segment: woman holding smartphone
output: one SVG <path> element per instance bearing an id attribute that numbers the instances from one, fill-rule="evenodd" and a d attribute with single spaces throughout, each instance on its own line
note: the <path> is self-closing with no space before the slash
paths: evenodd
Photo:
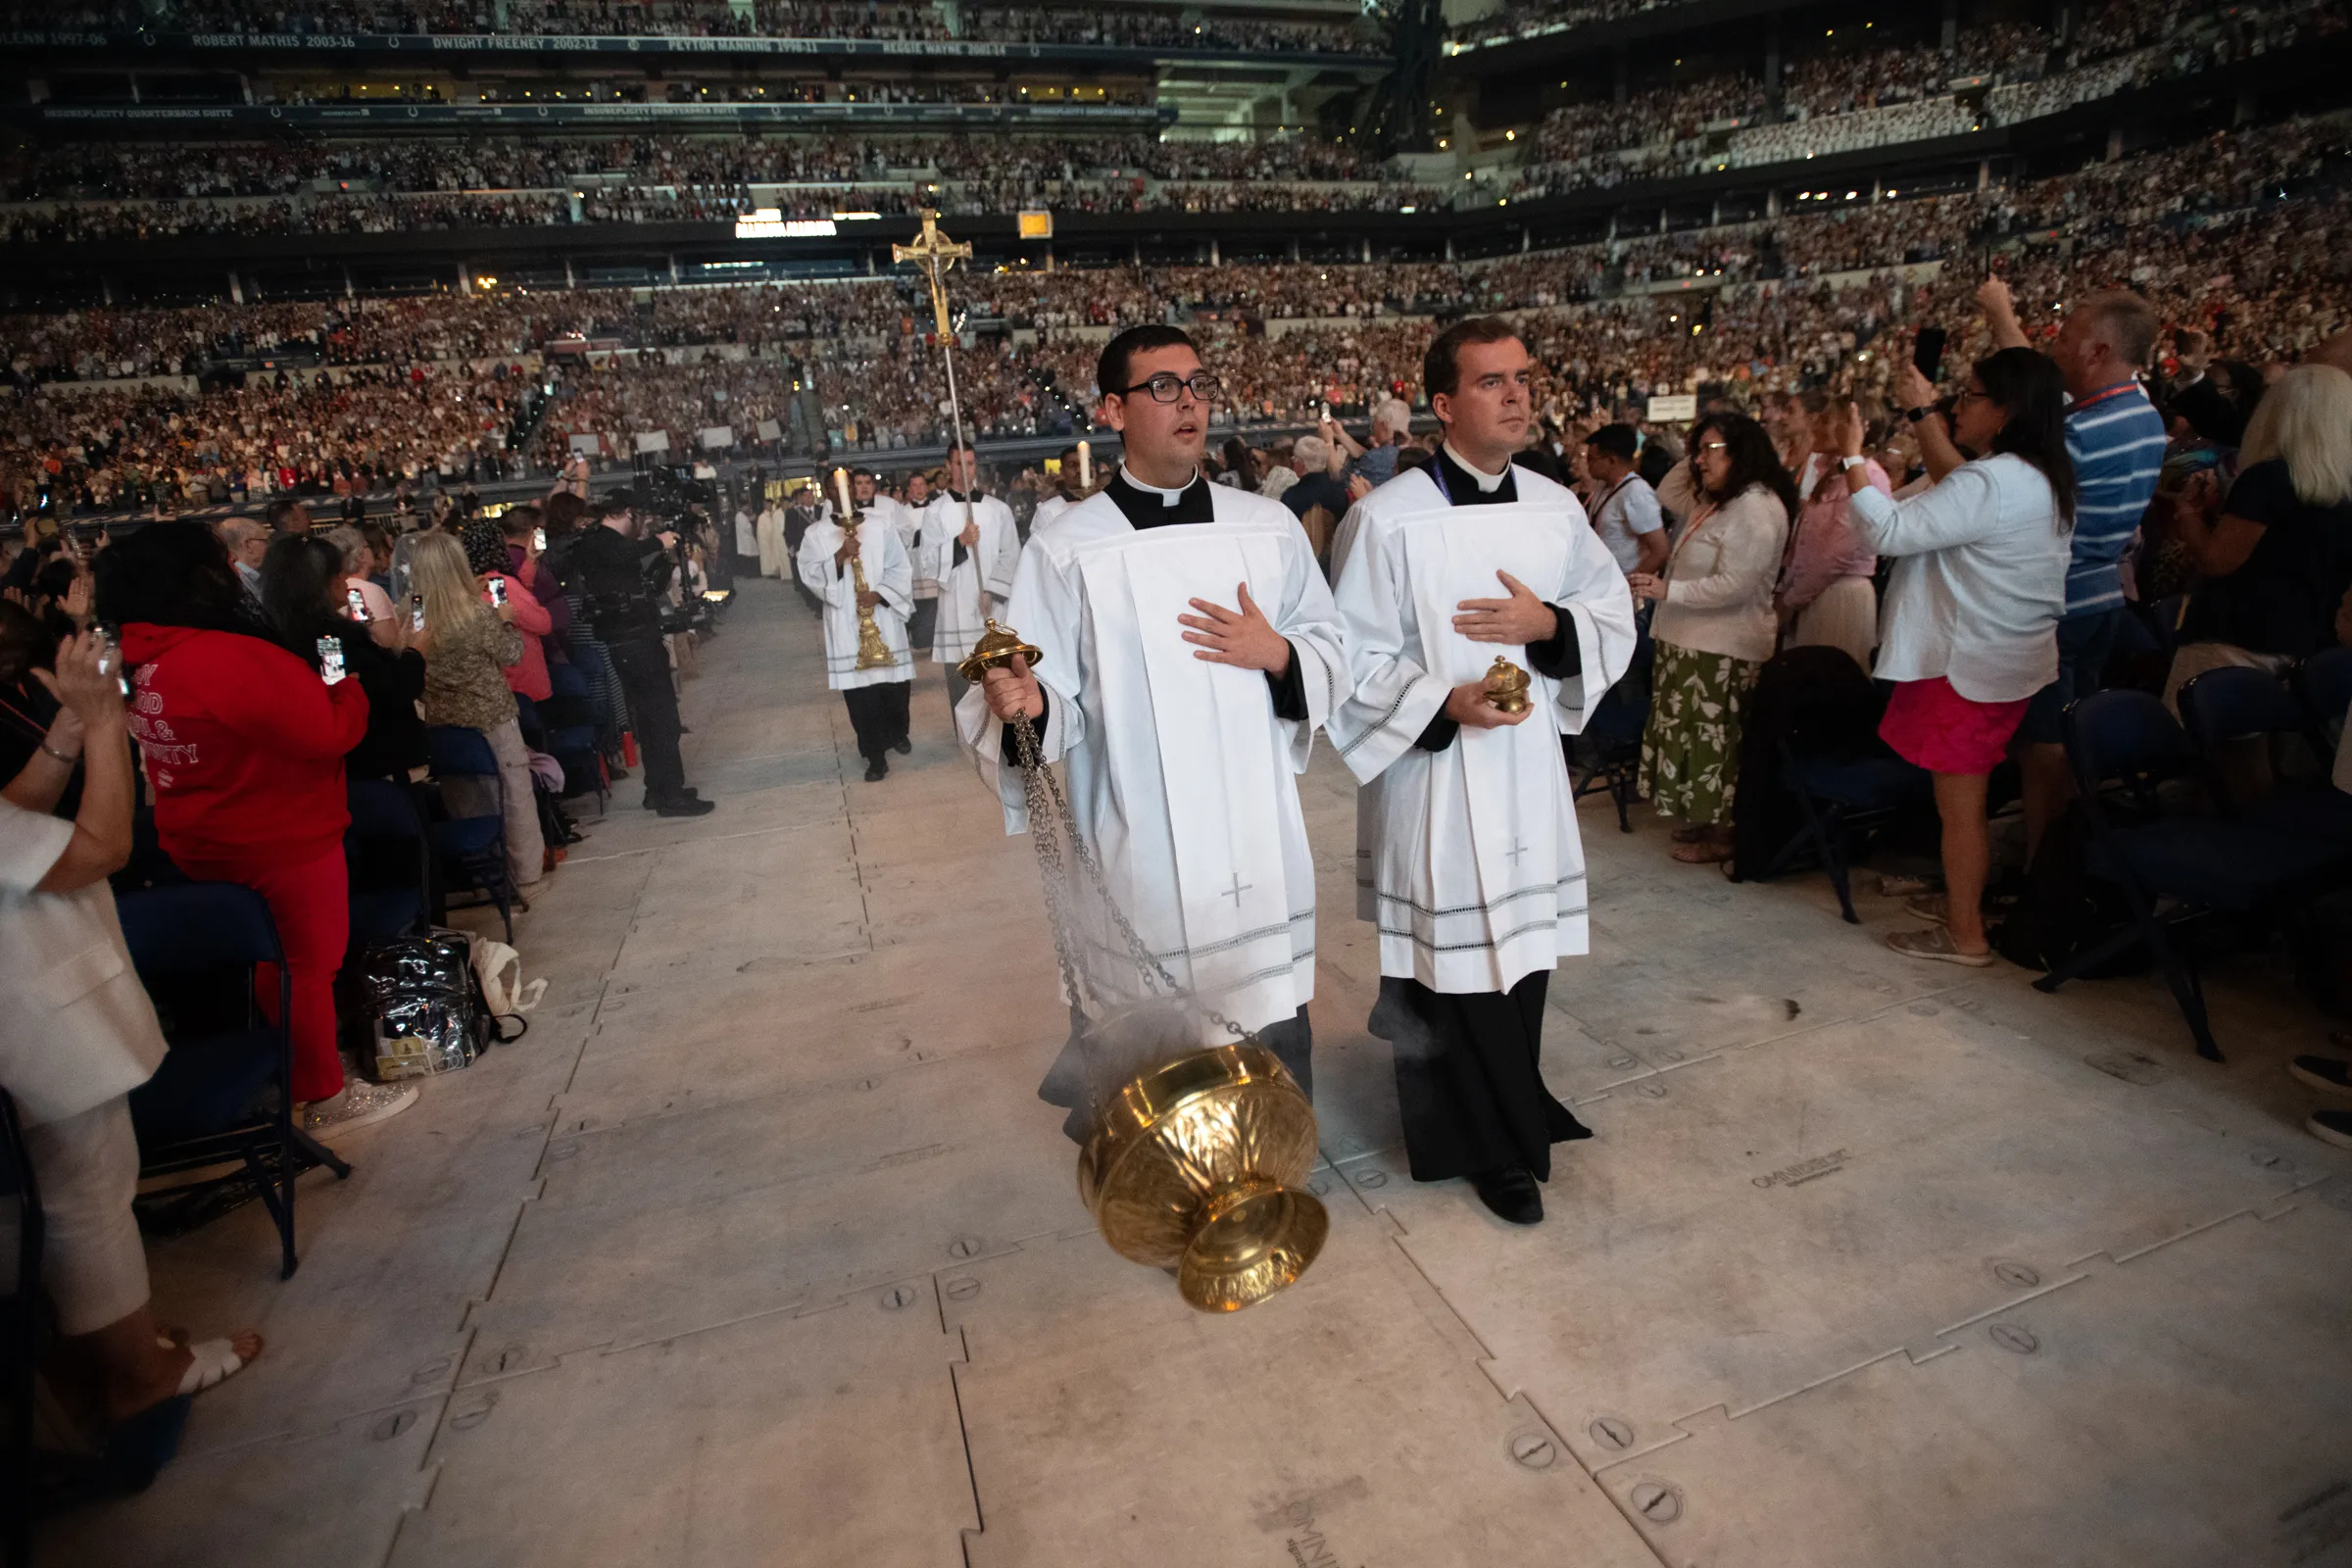
<path id="1" fill-rule="evenodd" d="M 499 800 L 489 800 L 490 787 L 475 779 L 448 779 L 442 788 L 454 813 L 461 815 L 504 814 L 510 878 L 518 888 L 535 884 L 543 874 L 545 854 L 526 751 L 506 670 L 523 659 L 523 637 L 514 625 L 515 604 L 494 605 L 458 540 L 439 532 L 419 537 L 411 560 L 416 585 L 422 597 L 424 628 L 413 641 L 425 657 L 426 672 L 422 709 L 426 724 L 472 728 L 485 734 L 500 766 Z"/>
<path id="2" fill-rule="evenodd" d="M 1981 968 L 1994 962 L 1981 909 L 1990 851 L 1986 809 L 1988 776 L 2004 756 L 2034 694 L 2057 677 L 2056 627 L 2063 612 L 2077 484 L 2065 438 L 2063 382 L 2055 363 L 2031 349 L 2012 347 L 1976 362 L 1952 404 L 1947 434 L 1956 447 L 1980 453 L 1918 495 L 1897 502 L 1874 485 L 1863 453 L 1864 426 L 1858 409 L 1845 404 L 1834 423 L 1835 447 L 1858 533 L 1881 555 L 1898 558 L 1888 585 L 1876 675 L 1895 685 L 1879 733 L 1899 756 L 1933 774 L 1947 893 L 1911 901 L 1911 911 L 1936 923 L 1926 930 L 1890 934 L 1886 946 L 1909 957 Z"/>
<path id="3" fill-rule="evenodd" d="M 347 557 L 339 555 L 333 537 L 352 530 L 336 529 L 325 535 L 282 534 L 271 543 L 262 564 L 262 616 L 277 642 L 323 675 L 326 648 L 334 648 L 343 676 L 357 681 L 368 700 L 367 732 L 344 758 L 348 778 L 391 778 L 405 784 L 412 769 L 424 765 L 427 757 L 424 727 L 416 708 L 424 691 L 425 665 L 421 655 L 406 645 L 409 619 L 386 612 L 380 619 L 366 620 L 354 613 Z"/>

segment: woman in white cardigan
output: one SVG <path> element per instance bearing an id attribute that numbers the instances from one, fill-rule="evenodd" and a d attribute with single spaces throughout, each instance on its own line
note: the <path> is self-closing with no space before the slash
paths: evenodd
<path id="1" fill-rule="evenodd" d="M 1947 892 L 1910 906 L 1938 925 L 1887 937 L 1888 947 L 1909 956 L 1980 967 L 1992 963 L 1980 906 L 1990 861 L 1985 787 L 2035 692 L 2057 676 L 2056 625 L 2063 612 L 2075 497 L 2074 472 L 2065 443 L 2063 380 L 2053 361 L 2018 347 L 1980 360 L 1952 401 L 1948 433 L 1941 415 L 1921 422 L 1922 448 L 1936 483 L 1905 501 L 1894 501 L 1869 484 L 1859 412 L 1847 404 L 1835 431 L 1857 529 L 1885 556 L 1897 558 L 1883 612 L 1876 675 L 1897 683 L 1879 732 L 1899 755 L 1934 773 Z M 1932 402 L 1932 388 L 1912 369 L 1897 396 L 1913 407 Z M 1962 463 L 1960 448 L 1985 455 Z"/>
<path id="2" fill-rule="evenodd" d="M 1762 425 L 1742 415 L 1718 413 L 1703 419 L 1692 433 L 1691 458 L 1694 503 L 1661 573 L 1632 573 L 1627 580 L 1636 597 L 1657 602 L 1650 628 L 1656 645 L 1652 705 L 1642 752 L 1641 785 L 1658 813 L 1684 818 L 1674 858 L 1690 863 L 1718 862 L 1731 856 L 1731 815 L 1745 696 L 1774 651 L 1779 625 L 1773 599 L 1791 518 L 1799 506 L 1796 490 Z"/>
<path id="3" fill-rule="evenodd" d="M 131 1208 L 140 1161 L 125 1096 L 154 1073 L 167 1049 L 153 1007 L 129 962 L 107 877 L 129 857 L 134 776 L 117 672 L 100 661 L 116 657 L 90 632 L 62 643 L 54 674 L 36 672 L 64 707 L 23 770 L 0 789 L 0 1085 L 15 1102 L 45 1217 L 44 1279 L 62 1336 L 54 1372 L 60 1392 L 109 1434 L 105 1447 L 124 1481 L 141 1485 L 171 1453 L 189 1395 L 216 1384 L 261 1352 L 253 1334 L 193 1344 L 160 1330 L 150 1302 L 144 1250 Z M 78 813 L 71 822 L 50 814 L 78 764 L 84 779 Z"/>

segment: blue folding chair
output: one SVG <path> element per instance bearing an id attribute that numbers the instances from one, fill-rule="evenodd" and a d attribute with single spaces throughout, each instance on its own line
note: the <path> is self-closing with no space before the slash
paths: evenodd
<path id="1" fill-rule="evenodd" d="M 1639 797 L 1641 747 L 1651 706 L 1654 645 L 1646 630 L 1646 616 L 1638 621 L 1636 646 L 1624 675 L 1604 694 L 1579 734 L 1563 738 L 1572 780 L 1572 801 L 1579 801 L 1591 794 L 1605 791 L 1614 805 L 1621 832 L 1631 833 L 1630 807 Z"/>
<path id="2" fill-rule="evenodd" d="M 1877 832 L 1932 796 L 1932 775 L 1897 756 L 1877 733 L 1887 699 L 1850 655 L 1836 647 L 1808 646 L 1786 650 L 1765 664 L 1749 694 L 1742 744 L 1732 867 L 1736 880 L 1770 881 L 1811 860 L 1829 876 L 1846 923 L 1860 923 L 1851 897 L 1850 869 L 1858 836 Z"/>
<path id="3" fill-rule="evenodd" d="M 232 883 L 193 882 L 120 895 L 117 904 L 126 945 L 140 980 L 156 1003 L 171 1049 L 155 1076 L 128 1096 L 141 1152 L 141 1178 L 168 1177 L 235 1161 L 235 1171 L 140 1193 L 140 1210 L 174 1228 L 200 1222 L 241 1199 L 247 1183 L 269 1209 L 281 1241 L 281 1279 L 295 1272 L 295 1180 L 302 1170 L 322 1164 L 346 1179 L 353 1168 L 293 1123 L 292 1065 L 290 978 L 270 907 L 257 892 Z M 276 965 L 279 1024 L 269 1023 L 256 1004 L 255 968 Z"/>
<path id="4" fill-rule="evenodd" d="M 2106 962 L 2134 942 L 2144 942 L 2162 970 L 2203 1057 L 2221 1061 L 2196 967 L 2173 933 L 2214 915 L 2244 917 L 2289 913 L 2309 902 L 2341 868 L 2300 839 L 2252 822 L 2166 813 L 2157 786 L 2203 770 L 2203 757 L 2189 736 L 2156 697 L 2134 690 L 2110 690 L 2078 700 L 2065 710 L 2063 739 L 2093 832 L 2087 869 L 2124 889 L 2132 923 L 2034 982 L 2046 993 Z M 2128 800 L 2136 821 L 2118 813 Z"/>
<path id="5" fill-rule="evenodd" d="M 372 942 L 419 934 L 428 926 L 431 844 L 412 795 L 406 786 L 384 779 L 360 778 L 347 783 L 347 801 L 351 823 L 344 838 L 349 881 L 350 938 L 346 953 L 357 953 Z"/>
<path id="6" fill-rule="evenodd" d="M 481 731 L 466 727 L 437 725 L 428 727 L 428 755 L 431 776 L 438 781 L 488 778 L 502 807 L 496 814 L 450 817 L 432 822 L 428 831 L 450 890 L 477 890 L 499 909 L 508 943 L 513 941 L 512 907 L 520 901 L 509 871 L 505 811 L 505 783 L 494 751 Z"/>
<path id="7" fill-rule="evenodd" d="M 2203 672 L 2182 685 L 2178 700 L 2184 725 L 2208 758 L 2210 786 L 2225 814 L 2307 840 L 2320 858 L 2339 857 L 2352 849 L 2352 797 L 2322 780 L 2314 785 L 2282 784 L 2264 794 L 2240 799 L 2244 786 L 2234 788 L 2223 755 L 2230 748 L 2250 741 L 2309 741 L 2323 774 L 2331 760 L 2324 733 L 2310 723 L 2308 710 L 2269 671 L 2248 666 L 2225 666 Z"/>
<path id="8" fill-rule="evenodd" d="M 610 794 L 598 737 L 597 710 L 593 686 L 587 674 L 572 663 L 550 664 L 551 696 L 537 707 L 544 729 L 544 750 L 562 762 L 565 777 L 565 797 L 593 792 L 598 797 L 600 816 Z"/>

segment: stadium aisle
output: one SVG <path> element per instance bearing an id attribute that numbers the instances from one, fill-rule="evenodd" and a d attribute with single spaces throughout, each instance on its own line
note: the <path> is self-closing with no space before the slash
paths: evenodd
<path id="1" fill-rule="evenodd" d="M 1907 963 L 1840 920 L 1819 877 L 1750 888 L 1667 860 L 1651 823 L 1621 836 L 1604 801 L 1585 811 L 1596 952 L 1554 979 L 1546 1075 L 1598 1137 L 1561 1150 L 1543 1227 L 1504 1227 L 1460 1183 L 1416 1187 L 1403 1170 L 1387 1048 L 1363 1031 L 1377 974 L 1369 929 L 1353 919 L 1353 786 L 1323 747 L 1303 790 L 1323 882 L 1315 1022 L 1330 1248 L 1298 1288 L 1232 1319 L 1191 1313 L 1165 1277 L 1113 1256 L 1078 1202 L 1059 1115 L 1032 1094 L 1064 1030 L 1034 867 L 955 748 L 937 666 L 918 666 L 914 752 L 865 785 L 840 702 L 821 687 L 815 622 L 782 584 L 751 581 L 685 690 L 688 775 L 719 808 L 691 822 L 639 810 L 632 780 L 517 924 L 525 973 L 552 982 L 526 1039 L 426 1088 L 416 1110 L 347 1140 L 352 1181 L 304 1180 L 302 1271 L 277 1283 L 258 1207 L 154 1249 L 157 1296 L 193 1322 L 254 1322 L 270 1343 L 261 1362 L 198 1402 L 185 1449 L 149 1494 L 55 1523 L 42 1562 L 268 1565 L 1348 1563 L 1403 1565 L 2322 1561 L 2351 1539 L 2352 1358 L 2338 1330 L 2352 1229 L 2352 1162 L 2295 1134 L 2300 1100 L 2278 1059 L 2312 1043 L 2255 962 L 2227 991 L 2231 1067 L 2199 1064 L 2151 976 L 2037 994 L 2008 965 L 1977 975 Z M 1872 932 L 1902 919 L 1898 900 L 1862 899 Z"/>

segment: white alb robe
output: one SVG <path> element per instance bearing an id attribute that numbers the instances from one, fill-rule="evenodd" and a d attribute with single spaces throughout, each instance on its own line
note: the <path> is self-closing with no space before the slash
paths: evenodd
<path id="1" fill-rule="evenodd" d="M 781 506 L 770 504 L 759 514 L 756 524 L 757 546 L 762 576 L 781 577 L 787 575 L 792 564 L 786 558 L 788 553 L 784 541 L 786 512 Z"/>
<path id="2" fill-rule="evenodd" d="M 941 587 L 934 634 L 933 658 L 951 666 L 970 654 L 986 628 L 981 600 L 985 593 L 993 605 L 1002 607 L 1010 596 L 1021 546 L 1010 509 L 999 498 L 977 495 L 971 498 L 971 516 L 980 529 L 977 545 L 967 549 L 960 564 L 954 560 L 964 524 L 963 504 L 945 494 L 928 508 L 922 532 L 931 576 Z"/>
<path id="3" fill-rule="evenodd" d="M 1173 978 L 1247 1029 L 1292 1018 L 1313 994 L 1315 878 L 1294 775 L 1305 770 L 1314 733 L 1348 683 L 1336 609 L 1303 533 L 1286 508 L 1211 485 L 1213 521 L 1135 529 L 1106 492 L 1070 507 L 1022 551 L 1004 621 L 1043 652 L 1035 672 L 1050 700 L 1041 745 L 1046 761 L 1063 761 L 1075 818 L 1102 866 L 1111 896 Z M 1235 609 L 1243 581 L 1298 660 L 1308 715 L 1302 722 L 1277 718 L 1265 673 L 1197 659 L 1178 619 L 1195 596 Z M 956 710 L 959 732 L 1004 804 L 1008 833 L 1028 827 L 1021 774 L 1000 762 L 1004 730 L 975 685 Z M 1111 933 L 1089 933 L 1088 980 L 1114 998 L 1140 995 L 1133 967 Z M 1203 1019 L 1203 1044 L 1232 1038 Z"/>
<path id="4" fill-rule="evenodd" d="M 1571 492 L 1539 474 L 1515 468 L 1517 503 L 1451 507 L 1424 468 L 1406 472 L 1375 490 L 1349 511 L 1333 544 L 1337 600 L 1351 662 L 1351 692 L 1328 724 L 1332 740 L 1358 780 L 1358 913 L 1378 927 L 1382 974 L 1411 979 L 1442 993 L 1496 992 L 1588 948 L 1585 865 L 1560 736 L 1577 733 L 1629 662 L 1635 643 L 1634 609 L 1626 581 Z M 1483 676 L 1498 654 L 1526 667 L 1525 650 L 1472 641 L 1451 626 L 1461 600 L 1507 597 L 1496 571 L 1505 570 L 1572 619 L 1581 674 L 1557 681 L 1530 669 L 1533 715 L 1515 727 L 1460 729 L 1451 746 L 1432 754 L 1414 745 L 1455 686 Z"/>
<path id="5" fill-rule="evenodd" d="M 738 508 L 733 515 L 734 537 L 734 553 L 740 557 L 756 557 L 759 550 L 756 520 L 754 514 L 746 508 Z"/>
<path id="6" fill-rule="evenodd" d="M 893 522 L 908 555 L 913 572 L 914 590 L 916 598 L 935 598 L 939 590 L 938 580 L 931 570 L 930 540 L 927 524 L 930 507 L 936 498 L 919 507 L 887 498 L 878 498 L 876 505 Z"/>
<path id="7" fill-rule="evenodd" d="M 1030 525 L 1032 534 L 1077 504 L 1054 490 L 1039 500 L 1033 511 Z"/>
<path id="8" fill-rule="evenodd" d="M 823 601 L 823 622 L 828 688 L 843 690 L 912 680 L 914 667 L 906 625 L 912 607 L 910 564 L 897 531 L 871 516 L 859 530 L 858 558 L 869 589 L 882 597 L 871 612 L 894 661 L 891 664 L 858 669 L 858 614 L 854 575 L 846 564 L 836 568 L 833 557 L 842 545 L 843 530 L 827 511 L 804 533 L 798 556 L 799 579 Z"/>

